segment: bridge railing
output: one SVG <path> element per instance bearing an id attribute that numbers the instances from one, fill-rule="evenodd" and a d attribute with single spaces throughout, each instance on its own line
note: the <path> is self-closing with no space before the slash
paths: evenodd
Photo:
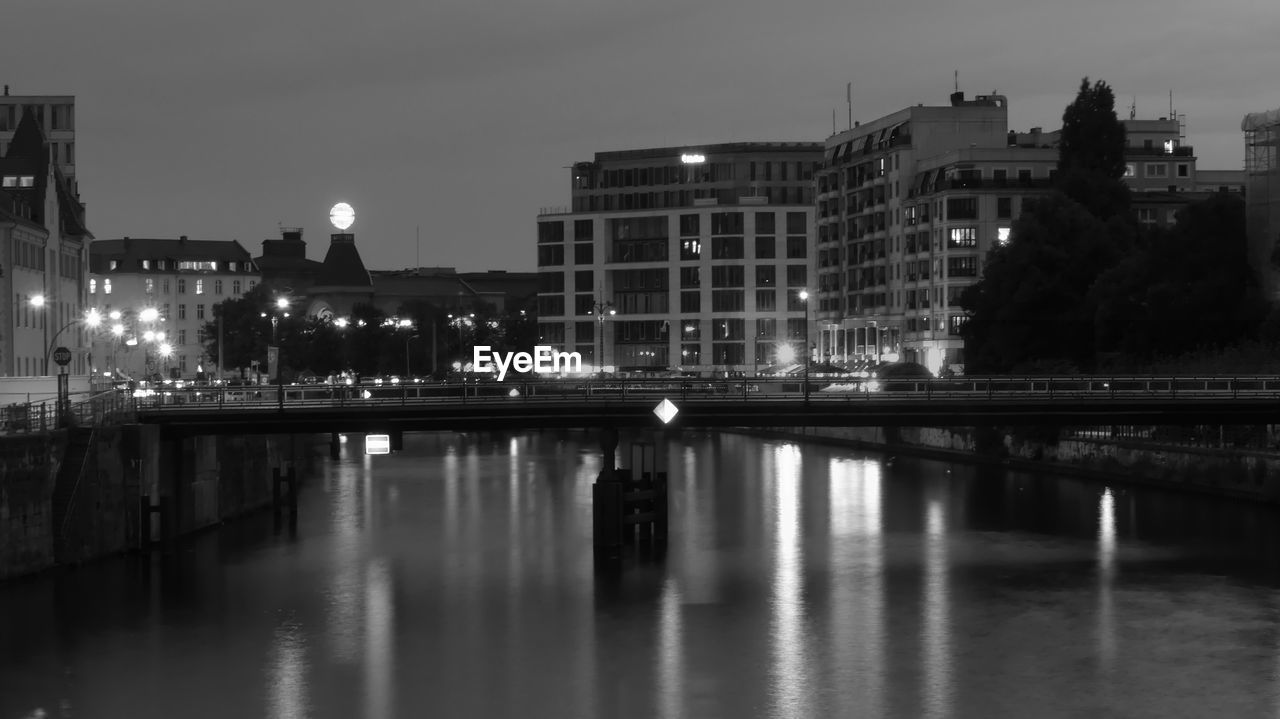
<path id="1" fill-rule="evenodd" d="M 796 399 L 804 395 L 803 381 L 791 378 L 618 380 L 593 378 L 573 380 L 517 380 L 502 382 L 430 383 L 335 385 L 260 385 L 241 387 L 202 387 L 158 390 L 135 399 L 116 394 L 121 405 L 110 411 L 151 410 L 202 408 L 352 407 L 373 404 L 570 401 L 595 402 L 682 400 L 751 402 L 765 400 Z M 1280 399 L 1280 376 L 1068 376 L 1056 377 L 1022 376 L 974 377 L 947 378 L 836 378 L 810 379 L 808 398 L 811 402 L 853 402 L 880 399 L 923 400 L 1050 399 L 1275 398 Z M 103 408 L 91 409 L 99 417 Z"/>

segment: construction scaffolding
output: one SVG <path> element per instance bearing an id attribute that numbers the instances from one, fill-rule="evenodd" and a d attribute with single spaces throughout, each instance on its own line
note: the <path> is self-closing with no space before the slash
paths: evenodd
<path id="1" fill-rule="evenodd" d="M 1249 237 L 1249 253 L 1252 264 L 1258 270 L 1269 297 L 1280 300 L 1280 109 L 1245 115 L 1241 125 L 1245 138 L 1246 219 Z"/>

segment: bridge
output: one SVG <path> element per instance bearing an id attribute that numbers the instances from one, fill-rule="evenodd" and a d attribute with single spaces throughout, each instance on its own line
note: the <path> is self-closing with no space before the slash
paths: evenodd
<path id="1" fill-rule="evenodd" d="M 170 437 L 225 434 L 570 428 L 654 428 L 662 425 L 653 410 L 665 398 L 679 408 L 671 427 L 885 426 L 1270 424 L 1280 422 L 1280 376 L 1206 377 L 980 377 L 811 383 L 807 393 L 800 382 L 675 380 L 623 380 L 488 382 L 446 385 L 264 386 L 229 388 L 164 389 L 134 400 L 138 421 L 157 425 Z"/>

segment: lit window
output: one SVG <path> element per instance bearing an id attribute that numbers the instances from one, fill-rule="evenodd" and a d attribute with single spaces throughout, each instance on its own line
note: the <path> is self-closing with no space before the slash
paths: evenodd
<path id="1" fill-rule="evenodd" d="M 96 294 L 97 288 L 97 280 L 92 277 L 89 281 L 89 294 Z"/>
<path id="2" fill-rule="evenodd" d="M 1136 172 L 1136 165 L 1133 163 L 1126 163 L 1125 168 L 1124 177 L 1135 177 L 1137 173 Z"/>
<path id="3" fill-rule="evenodd" d="M 154 291 L 154 278 L 145 278 L 144 282 L 145 288 L 144 290 L 146 294 L 152 294 Z"/>
<path id="4" fill-rule="evenodd" d="M 19 179 L 19 187 L 28 188 L 34 186 L 34 176 L 21 176 Z"/>
<path id="5" fill-rule="evenodd" d="M 103 279 L 103 288 L 104 294 L 111 294 L 112 292 L 111 279 Z"/>
<path id="6" fill-rule="evenodd" d="M 1007 243 L 1009 239 L 1011 231 L 1011 228 L 1007 227 L 997 227 L 997 242 L 1002 245 Z"/>
<path id="7" fill-rule="evenodd" d="M 109 260 L 109 270 L 113 270 L 117 269 L 118 265 L 118 260 Z"/>
<path id="8" fill-rule="evenodd" d="M 141 265 L 142 269 L 147 270 L 151 269 L 151 261 L 145 259 L 141 261 Z"/>
<path id="9" fill-rule="evenodd" d="M 197 279 L 195 285 L 195 294 L 199 295 L 203 293 L 203 279 Z"/>
<path id="10" fill-rule="evenodd" d="M 1164 141 L 1164 150 L 1165 154 L 1173 154 L 1175 149 L 1175 141 L 1171 139 Z"/>
<path id="11" fill-rule="evenodd" d="M 2 182 L 2 187 L 8 188 L 17 187 L 18 183 L 18 177 L 14 176 L 4 176 Z"/>

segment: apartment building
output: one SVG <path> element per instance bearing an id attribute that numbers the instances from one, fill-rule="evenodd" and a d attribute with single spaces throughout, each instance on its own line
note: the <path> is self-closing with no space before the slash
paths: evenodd
<path id="1" fill-rule="evenodd" d="M 10 95 L 9 86 L 5 84 L 0 100 L 0 158 L 5 155 L 14 139 L 19 123 L 26 114 L 30 113 L 45 139 L 50 160 L 55 163 L 66 182 L 73 198 L 79 197 L 75 168 L 76 151 L 75 142 L 75 97 L 68 95 Z"/>
<path id="2" fill-rule="evenodd" d="M 93 352 L 95 372 L 112 371 L 134 378 L 157 375 L 191 378 L 199 371 L 212 372 L 215 358 L 207 357 L 204 344 L 206 324 L 214 320 L 213 305 L 247 293 L 256 286 L 260 274 L 248 251 L 236 241 L 191 240 L 184 236 L 177 239 L 155 239 L 127 238 L 95 241 L 90 248 L 89 300 L 104 319 L 104 330 L 98 333 Z M 124 333 L 116 336 L 110 330 L 113 324 L 122 324 Z M 112 319 L 112 312 L 121 312 L 121 319 Z"/>

